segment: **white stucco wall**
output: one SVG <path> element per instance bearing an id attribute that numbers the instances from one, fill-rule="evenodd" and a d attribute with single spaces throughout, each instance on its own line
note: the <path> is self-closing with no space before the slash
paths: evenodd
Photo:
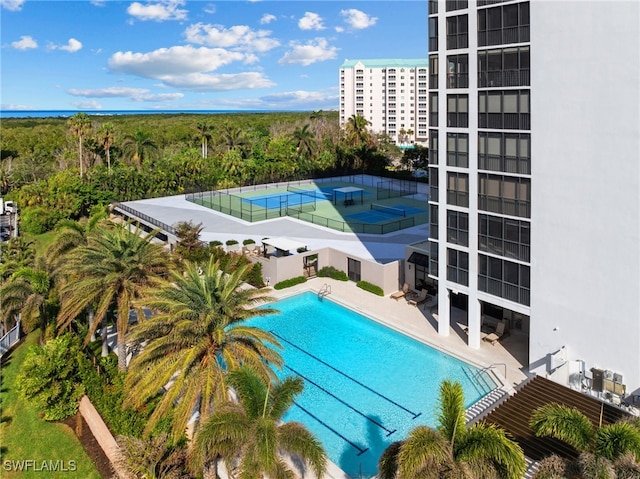
<path id="1" fill-rule="evenodd" d="M 595 367 L 621 373 L 628 392 L 640 389 L 640 37 L 639 33 L 640 3 L 635 1 L 532 1 L 531 7 L 532 217 L 531 318 L 530 359 L 532 370 L 547 373 L 547 354 L 566 345 L 569 360 L 584 359 L 587 369 Z"/>

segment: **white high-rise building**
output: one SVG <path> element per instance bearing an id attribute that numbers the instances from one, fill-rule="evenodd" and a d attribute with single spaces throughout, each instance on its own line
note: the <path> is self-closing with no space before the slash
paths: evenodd
<path id="1" fill-rule="evenodd" d="M 340 69 L 340 125 L 344 126 L 352 115 L 360 115 L 370 122 L 369 129 L 375 133 L 385 133 L 400 146 L 409 146 L 415 144 L 427 145 L 428 119 L 427 94 L 428 70 L 427 58 L 423 59 L 393 59 L 345 60 Z"/>
<path id="2" fill-rule="evenodd" d="M 482 321 L 502 319 L 513 333 L 528 334 L 528 369 L 574 387 L 588 386 L 604 396 L 640 402 L 640 1 L 596 1 L 536 0 L 527 1 L 465 0 L 429 1 L 430 221 L 430 276 L 438 281 L 440 335 L 450 334 L 452 305 L 467 311 L 469 331 L 468 344 L 472 349 L 482 346 Z"/>

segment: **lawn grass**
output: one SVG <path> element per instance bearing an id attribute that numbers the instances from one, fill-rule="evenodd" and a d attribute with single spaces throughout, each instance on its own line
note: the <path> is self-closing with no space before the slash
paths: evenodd
<path id="1" fill-rule="evenodd" d="M 46 250 L 49 246 L 54 240 L 57 235 L 57 231 L 50 231 L 41 234 L 35 235 L 27 233 L 21 234 L 27 241 L 33 241 L 36 252 L 36 256 L 43 257 Z"/>
<path id="2" fill-rule="evenodd" d="M 29 348 L 37 343 L 38 331 L 30 334 L 23 343 L 15 349 L 6 361 L 3 357 L 0 396 L 1 417 L 0 424 L 0 475 L 3 479 L 24 478 L 77 478 L 100 479 L 101 477 L 90 458 L 86 454 L 71 428 L 62 423 L 48 422 L 40 419 L 39 411 L 20 396 L 16 387 L 16 377 Z M 33 460 L 39 469 L 38 471 L 32 464 L 27 471 L 16 471 L 10 470 L 14 461 L 25 461 Z M 56 472 L 43 470 L 42 461 L 50 461 L 59 468 Z M 75 472 L 69 469 L 75 464 Z"/>

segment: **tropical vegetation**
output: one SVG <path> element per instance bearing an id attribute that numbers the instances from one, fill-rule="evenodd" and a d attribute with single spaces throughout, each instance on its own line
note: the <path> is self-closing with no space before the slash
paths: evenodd
<path id="1" fill-rule="evenodd" d="M 464 393 L 460 383 L 446 380 L 440 384 L 440 401 L 437 419 L 437 427 L 419 426 L 411 430 L 407 438 L 391 444 L 383 453 L 379 462 L 379 479 L 411 479 L 415 478 L 436 479 L 522 479 L 526 468 L 524 455 L 519 445 L 511 439 L 505 431 L 493 425 L 480 422 L 467 428 L 465 418 Z"/>
<path id="2" fill-rule="evenodd" d="M 625 477 L 640 477 L 640 418 L 633 418 L 595 427 L 587 417 L 577 409 L 562 404 L 550 403 L 535 409 L 530 420 L 530 426 L 537 436 L 548 436 L 567 443 L 581 454 L 576 462 L 567 461 L 554 455 L 544 460 L 536 476 L 537 479 L 559 479 L 566 476 L 587 479 L 613 479 Z"/>
<path id="3" fill-rule="evenodd" d="M 203 422 L 196 435 L 192 455 L 192 465 L 202 467 L 212 462 L 222 461 L 231 477 L 242 479 L 271 477 L 276 478 L 295 477 L 290 464 L 303 463 L 302 476 L 306 467 L 310 468 L 319 479 L 326 472 L 327 459 L 321 443 L 299 422 L 283 422 L 283 416 L 293 404 L 294 398 L 302 392 L 304 383 L 300 377 L 288 377 L 281 381 L 274 382 L 259 375 L 251 368 L 242 367 L 229 373 L 228 381 L 238 396 L 238 401 L 227 401 L 218 405 L 214 413 Z"/>

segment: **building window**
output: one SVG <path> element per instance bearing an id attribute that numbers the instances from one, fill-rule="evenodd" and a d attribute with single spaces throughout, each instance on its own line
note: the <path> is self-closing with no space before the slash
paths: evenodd
<path id="1" fill-rule="evenodd" d="M 464 133 L 447 133 L 447 165 L 457 167 L 468 168 L 468 134 Z"/>
<path id="2" fill-rule="evenodd" d="M 438 165 L 438 130 L 429 130 L 429 165 Z"/>
<path id="3" fill-rule="evenodd" d="M 478 93 L 478 128 L 499 129 L 530 130 L 530 90 L 497 90 L 495 91 L 484 91 Z"/>
<path id="4" fill-rule="evenodd" d="M 433 276 L 438 277 L 438 242 L 430 242 L 429 269 L 429 274 Z"/>
<path id="5" fill-rule="evenodd" d="M 478 10 L 478 47 L 504 44 L 521 43 L 529 42 L 529 1 L 513 4 Z"/>
<path id="6" fill-rule="evenodd" d="M 465 95 L 447 95 L 447 125 L 450 127 L 468 127 L 468 95 L 464 94 Z"/>
<path id="7" fill-rule="evenodd" d="M 438 168 L 429 168 L 429 186 L 430 192 L 429 197 L 430 201 L 437 202 L 439 201 L 439 189 Z"/>
<path id="8" fill-rule="evenodd" d="M 438 234 L 438 205 L 433 205 L 433 204 L 429 206 L 429 217 L 430 225 L 429 234 L 429 238 L 434 239 L 438 239 L 439 235 Z"/>
<path id="9" fill-rule="evenodd" d="M 429 115 L 430 121 L 429 119 L 430 126 L 437 127 L 438 125 L 438 93 L 429 93 Z"/>
<path id="10" fill-rule="evenodd" d="M 429 89 L 438 89 L 438 55 L 429 55 Z"/>
<path id="11" fill-rule="evenodd" d="M 478 176 L 479 187 L 478 200 L 478 209 L 485 211 L 507 215 L 529 218 L 531 214 L 531 179 L 525 178 L 479 173 Z"/>
<path id="12" fill-rule="evenodd" d="M 497 87 L 526 86 L 530 86 L 530 48 L 528 47 L 519 47 L 481 51 L 478 52 L 478 87 Z"/>
<path id="13" fill-rule="evenodd" d="M 468 246 L 468 232 L 469 228 L 468 223 L 468 214 L 463 212 L 447 210 L 447 242 L 464 246 Z"/>
<path id="14" fill-rule="evenodd" d="M 447 0 L 446 3 L 446 12 L 450 11 L 464 9 L 468 8 L 468 0 Z"/>
<path id="15" fill-rule="evenodd" d="M 479 259 L 478 290 L 525 305 L 530 305 L 530 267 L 525 265 L 481 254 L 480 253 Z"/>
<path id="16" fill-rule="evenodd" d="M 468 57 L 467 53 L 462 55 L 451 55 L 447 56 L 447 88 L 468 88 L 469 84 L 468 73 Z"/>
<path id="17" fill-rule="evenodd" d="M 437 17 L 429 17 L 429 29 L 428 27 L 429 34 L 429 52 L 433 52 L 438 50 L 438 21 Z"/>
<path id="18" fill-rule="evenodd" d="M 429 0 L 429 9 L 428 14 L 430 15 L 439 13 L 438 12 L 438 0 Z"/>
<path id="19" fill-rule="evenodd" d="M 531 174 L 530 143 L 530 134 L 526 133 L 500 133 L 484 132 L 482 131 L 478 133 L 478 168 L 481 170 L 498 171 L 508 173 L 523 174 L 527 175 Z"/>
<path id="20" fill-rule="evenodd" d="M 468 253 L 449 248 L 447 250 L 447 280 L 463 285 L 468 286 Z"/>
<path id="21" fill-rule="evenodd" d="M 530 222 L 482 214 L 478 215 L 479 224 L 478 226 L 479 250 L 512 259 L 528 262 L 530 261 Z"/>
<path id="22" fill-rule="evenodd" d="M 447 204 L 464 207 L 469 207 L 469 194 L 468 173 L 449 172 L 447 175 Z"/>
<path id="23" fill-rule="evenodd" d="M 458 16 L 449 17 L 446 19 L 447 29 L 447 49 L 449 50 L 453 49 L 468 48 L 468 15 L 460 15 Z"/>

